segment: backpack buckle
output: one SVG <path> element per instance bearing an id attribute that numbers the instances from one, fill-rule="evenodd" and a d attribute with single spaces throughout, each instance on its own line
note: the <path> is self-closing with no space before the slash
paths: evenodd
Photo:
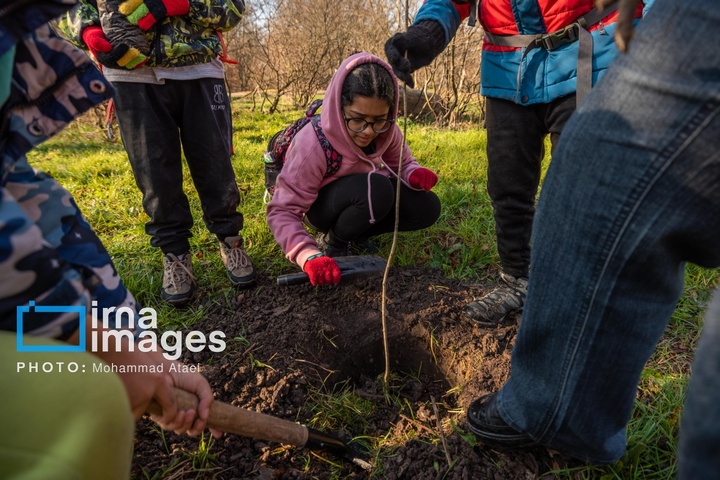
<path id="1" fill-rule="evenodd" d="M 535 41 L 537 45 L 549 51 L 552 51 L 565 44 L 575 42 L 579 37 L 578 32 L 579 26 L 577 23 L 573 23 L 558 31 L 543 35 L 538 36 Z"/>

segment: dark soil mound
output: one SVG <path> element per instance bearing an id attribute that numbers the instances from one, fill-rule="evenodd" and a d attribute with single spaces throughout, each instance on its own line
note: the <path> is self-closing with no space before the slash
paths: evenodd
<path id="1" fill-rule="evenodd" d="M 304 479 L 317 478 L 458 479 L 534 479 L 563 461 L 545 449 L 526 452 L 498 452 L 476 444 L 465 432 L 465 410 L 474 398 L 498 389 L 509 375 L 510 353 L 517 329 L 517 315 L 507 319 L 497 328 L 483 329 L 460 319 L 465 304 L 487 287 L 444 277 L 440 271 L 423 268 L 394 268 L 387 282 L 386 327 L 392 375 L 388 388 L 383 388 L 384 357 L 382 319 L 382 278 L 365 279 L 335 287 L 315 288 L 308 285 L 278 288 L 273 279 L 263 278 L 255 289 L 242 292 L 228 304 L 216 308 L 192 329 L 225 332 L 229 346 L 223 354 L 207 352 L 185 355 L 185 362 L 200 365 L 220 401 L 312 426 L 315 417 L 324 413 L 312 408 L 328 392 L 348 391 L 371 406 L 369 412 L 337 420 L 337 431 L 325 433 L 361 437 L 358 448 L 368 449 L 369 439 L 382 439 L 382 447 L 373 451 L 372 473 L 327 452 L 294 448 L 229 434 L 214 442 L 206 456 L 198 452 L 199 440 L 161 432 L 148 420 L 139 421 L 133 472 L 136 478 Z"/>

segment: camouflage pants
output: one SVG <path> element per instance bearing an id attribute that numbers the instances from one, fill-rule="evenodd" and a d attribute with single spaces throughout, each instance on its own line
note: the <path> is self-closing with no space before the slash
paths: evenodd
<path id="1" fill-rule="evenodd" d="M 84 305 L 89 308 L 94 300 L 97 308 L 126 306 L 138 310 L 133 296 L 124 286 L 104 246 L 82 215 L 70 193 L 48 175 L 33 169 L 24 158 L 15 164 L 12 172 L 0 189 L 0 330 L 15 330 L 17 308 L 33 300 L 37 306 L 71 306 Z M 24 333 L 66 339 L 78 327 L 77 319 L 70 313 L 57 313 L 53 319 L 47 313 L 35 316 L 29 314 L 23 321 Z"/>

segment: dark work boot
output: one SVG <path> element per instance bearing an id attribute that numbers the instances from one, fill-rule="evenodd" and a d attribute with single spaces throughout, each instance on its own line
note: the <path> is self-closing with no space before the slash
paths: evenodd
<path id="1" fill-rule="evenodd" d="M 324 253 L 326 255 L 330 257 L 340 257 L 349 256 L 350 242 L 343 240 L 336 236 L 332 230 L 319 236 L 317 240 L 318 246 Z"/>
<path id="2" fill-rule="evenodd" d="M 497 400 L 497 392 L 475 399 L 468 409 L 467 414 L 467 425 L 470 431 L 481 441 L 485 444 L 491 446 L 498 446 L 510 448 L 523 448 L 537 445 L 539 443 L 534 440 L 526 433 L 517 431 L 512 428 L 503 420 L 498 411 L 496 402 Z"/>

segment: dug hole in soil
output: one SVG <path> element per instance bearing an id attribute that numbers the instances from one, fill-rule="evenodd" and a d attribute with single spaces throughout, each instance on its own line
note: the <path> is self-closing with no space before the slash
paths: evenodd
<path id="1" fill-rule="evenodd" d="M 465 425 L 465 410 L 475 398 L 500 388 L 509 375 L 511 351 L 520 315 L 510 315 L 496 328 L 482 328 L 460 318 L 467 302 L 493 287 L 444 277 L 439 269 L 392 267 L 386 283 L 386 326 L 392 376 L 388 389 L 382 388 L 385 365 L 382 323 L 382 275 L 321 288 L 306 285 L 278 287 L 274 278 L 261 277 L 255 289 L 233 292 L 221 307 L 216 298 L 209 314 L 191 329 L 207 332 L 223 330 L 228 344 L 224 353 L 185 353 L 182 361 L 201 367 L 219 401 L 311 426 L 319 396 L 344 388 L 372 406 L 370 415 L 364 414 L 332 431 L 317 426 L 322 432 L 346 438 L 381 438 L 383 447 L 368 458 L 374 466 L 370 472 L 328 452 L 312 451 L 230 434 L 212 442 L 208 457 L 198 453 L 199 439 L 162 432 L 147 417 L 138 422 L 133 464 L 133 478 L 304 479 L 348 478 L 427 479 L 535 479 L 567 462 L 555 452 L 540 448 L 524 451 L 500 451 L 472 442 Z"/>

